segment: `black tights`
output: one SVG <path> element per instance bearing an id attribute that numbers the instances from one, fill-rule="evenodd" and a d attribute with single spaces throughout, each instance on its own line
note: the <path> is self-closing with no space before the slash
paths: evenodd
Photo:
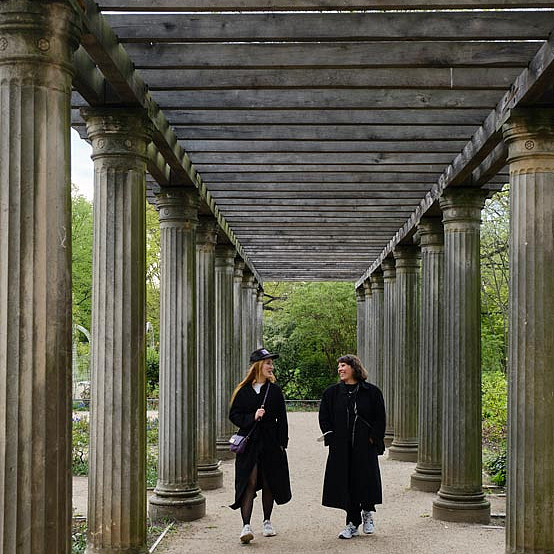
<path id="1" fill-rule="evenodd" d="M 248 481 L 247 486 L 241 500 L 241 514 L 244 526 L 245 525 L 250 523 L 253 507 L 254 498 L 256 493 L 256 487 L 258 479 L 258 466 L 256 465 L 253 469 Z M 262 472 L 262 501 L 264 520 L 270 520 L 272 512 L 274 500 L 273 495 L 263 471 Z"/>

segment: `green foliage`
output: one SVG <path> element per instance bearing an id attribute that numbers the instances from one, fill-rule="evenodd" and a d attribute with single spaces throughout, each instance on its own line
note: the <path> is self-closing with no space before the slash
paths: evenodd
<path id="1" fill-rule="evenodd" d="M 323 391 L 328 385 L 337 381 L 336 360 L 339 356 L 356 350 L 356 302 L 354 287 L 348 283 L 265 283 L 265 289 L 268 300 L 264 317 L 264 343 L 267 348 L 279 353 L 280 357 L 276 362 L 276 375 L 288 399 L 311 399 L 320 398 Z"/>
<path id="2" fill-rule="evenodd" d="M 72 554 L 84 554 L 86 547 L 87 522 L 85 521 L 74 521 L 72 525 Z"/>
<path id="3" fill-rule="evenodd" d="M 157 348 L 159 344 L 160 314 L 160 259 L 161 238 L 158 214 L 155 208 L 147 202 L 146 205 L 146 320 L 152 324 L 153 334 L 149 339 L 151 348 Z"/>
<path id="4" fill-rule="evenodd" d="M 500 449 L 486 452 L 484 459 L 484 466 L 491 479 L 492 482 L 500 486 L 506 486 L 507 466 L 507 456 L 506 445 L 504 444 Z"/>
<path id="5" fill-rule="evenodd" d="M 159 429 L 159 418 L 154 418 L 152 419 L 148 419 L 147 424 L 147 454 L 146 477 L 147 487 L 151 488 L 156 486 L 157 478 L 158 451 Z"/>
<path id="6" fill-rule="evenodd" d="M 91 322 L 92 282 L 92 253 L 93 231 L 93 211 L 92 204 L 83 196 L 77 193 L 74 188 L 72 195 L 72 273 L 73 321 L 90 330 Z"/>
<path id="7" fill-rule="evenodd" d="M 89 441 L 89 434 L 90 432 L 88 418 L 86 417 L 73 417 L 72 430 L 72 473 L 75 475 L 88 475 L 88 463 Z"/>
<path id="8" fill-rule="evenodd" d="M 159 398 L 159 353 L 156 349 L 148 347 L 146 351 L 146 376 L 147 398 Z"/>

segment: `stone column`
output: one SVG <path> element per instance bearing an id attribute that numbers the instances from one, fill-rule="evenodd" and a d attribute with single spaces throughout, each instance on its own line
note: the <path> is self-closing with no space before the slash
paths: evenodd
<path id="1" fill-rule="evenodd" d="M 365 293 L 364 286 L 360 285 L 356 290 L 357 308 L 357 356 L 363 361 L 365 354 L 366 334 L 365 332 L 366 328 Z"/>
<path id="2" fill-rule="evenodd" d="M 251 332 L 250 334 L 251 346 L 250 350 L 253 351 L 259 347 L 257 347 L 258 339 L 258 304 L 257 304 L 259 284 L 255 278 L 250 289 L 251 295 L 250 303 L 252 316 L 251 325 Z"/>
<path id="3" fill-rule="evenodd" d="M 382 384 L 386 410 L 387 414 L 387 422 L 385 436 L 385 445 L 390 448 L 394 435 L 394 401 L 395 379 L 396 357 L 395 353 L 396 333 L 395 327 L 396 313 L 396 270 L 395 263 L 393 258 L 386 258 L 381 265 L 383 272 L 384 292 L 383 345 L 383 379 Z"/>
<path id="4" fill-rule="evenodd" d="M 81 110 L 93 148 L 94 174 L 94 235 L 93 248 L 91 394 L 88 512 L 88 553 L 146 553 L 146 416 L 145 393 L 145 247 L 145 192 L 146 148 L 150 140 L 150 123 L 143 111 L 136 109 L 107 109 L 92 108 Z"/>
<path id="5" fill-rule="evenodd" d="M 228 418 L 229 404 L 232 392 L 236 386 L 234 369 L 233 328 L 233 284 L 234 262 L 236 251 L 232 245 L 223 245 L 216 245 L 215 277 L 216 283 L 215 295 L 216 317 L 216 337 L 215 341 L 216 369 L 216 447 L 218 459 L 229 459 L 234 458 L 234 454 L 230 452 L 228 440 L 234 432 L 234 428 Z"/>
<path id="6" fill-rule="evenodd" d="M 383 275 L 381 271 L 377 271 L 372 274 L 370 278 L 372 293 L 372 315 L 371 336 L 372 334 L 371 344 L 372 348 L 369 357 L 369 363 L 373 368 L 374 382 L 381 390 L 383 387 L 383 367 L 384 313 L 384 286 Z"/>
<path id="7" fill-rule="evenodd" d="M 444 312 L 445 323 L 444 330 L 445 350 L 443 384 L 443 404 L 442 483 L 433 507 L 433 516 L 438 519 L 450 521 L 462 521 L 488 523 L 490 515 L 490 504 L 485 498 L 482 490 L 481 375 L 480 318 L 480 215 L 486 193 L 478 189 L 456 188 L 445 192 L 440 200 L 442 210 L 445 235 Z"/>
<path id="8" fill-rule="evenodd" d="M 197 281 L 197 355 L 198 417 L 197 431 L 198 473 L 198 485 L 205 490 L 211 490 L 221 487 L 223 483 L 223 475 L 216 452 L 216 348 L 215 335 L 216 319 L 215 296 L 215 248 L 217 240 L 216 228 L 217 224 L 216 220 L 210 216 L 200 216 L 196 239 L 197 244 L 196 253 Z"/>
<path id="9" fill-rule="evenodd" d="M 373 383 L 375 382 L 375 371 L 374 367 L 370 362 L 370 357 L 373 350 L 372 339 L 372 328 L 374 324 L 373 315 L 373 300 L 371 284 L 368 278 L 363 284 L 365 299 L 365 339 L 362 363 L 369 373 L 369 381 Z"/>
<path id="10" fill-rule="evenodd" d="M 511 118 L 504 127 L 504 137 L 509 149 L 511 200 L 510 305 L 510 335 L 508 457 L 507 552 L 525 554 L 554 552 L 554 393 L 554 235 L 553 231 L 554 197 L 554 110 L 550 109 L 513 110 Z"/>
<path id="11" fill-rule="evenodd" d="M 233 375 L 233 391 L 236 386 L 246 375 L 246 366 L 244 362 L 243 349 L 243 306 L 242 285 L 245 265 L 243 260 L 237 257 L 235 261 L 233 281 Z"/>
<path id="12" fill-rule="evenodd" d="M 254 348 L 261 348 L 263 345 L 263 313 L 264 291 L 261 285 L 258 287 L 257 294 L 257 342 Z"/>
<path id="13" fill-rule="evenodd" d="M 431 492 L 437 492 L 441 483 L 442 443 L 442 383 L 444 342 L 443 333 L 443 318 L 444 232 L 441 220 L 437 218 L 423 218 L 418 227 L 421 243 L 422 267 L 420 348 L 419 355 L 419 442 L 418 459 L 415 472 L 411 477 L 411 486 L 416 489 Z"/>
<path id="14" fill-rule="evenodd" d="M 244 373 L 249 366 L 249 356 L 253 350 L 252 331 L 254 323 L 253 297 L 252 293 L 255 278 L 248 268 L 245 268 L 241 287 L 242 295 L 242 337 L 241 342 L 242 364 Z"/>
<path id="15" fill-rule="evenodd" d="M 158 479 L 154 494 L 149 500 L 149 513 L 153 520 L 168 518 L 183 521 L 195 520 L 205 515 L 205 502 L 197 483 L 197 361 L 196 232 L 199 199 L 196 189 L 175 187 L 163 189 L 157 197 L 160 219 L 161 237 L 160 330 L 160 386 Z"/>
<path id="16" fill-rule="evenodd" d="M 419 248 L 411 245 L 395 247 L 397 300 L 396 309 L 396 350 L 397 354 L 395 386 L 394 415 L 394 438 L 389 451 L 389 458 L 403 461 L 417 461 L 418 443 L 418 416 L 419 380 L 418 376 L 419 352 Z"/>
<path id="17" fill-rule="evenodd" d="M 78 19 L 70 1 L 50 2 L 6 0 L 0 2 L 0 230 L 0 476 L 0 553 L 68 554 L 71 549 L 71 211 L 70 186 L 70 107 L 73 51 L 78 45 Z"/>

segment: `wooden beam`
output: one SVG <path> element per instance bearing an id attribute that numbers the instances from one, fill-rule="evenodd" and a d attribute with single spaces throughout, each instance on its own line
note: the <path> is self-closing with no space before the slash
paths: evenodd
<path id="1" fill-rule="evenodd" d="M 522 69 L 516 67 L 492 68 L 473 67 L 433 68 L 403 68 L 402 72 L 389 68 L 354 69 L 342 68 L 329 69 L 325 68 L 233 69 L 167 69 L 145 68 L 141 70 L 141 74 L 148 83 L 150 90 L 238 89 L 272 89 L 301 88 L 305 89 L 322 88 L 362 88 L 366 89 L 397 88 L 458 89 L 507 89 Z"/>
<path id="2" fill-rule="evenodd" d="M 236 183 L 328 183 L 343 184 L 354 183 L 367 184 L 376 183 L 383 184 L 389 182 L 393 184 L 405 178 L 409 180 L 409 176 L 414 174 L 415 168 L 410 166 L 405 174 L 401 173 L 406 166 L 399 165 L 387 173 L 383 167 L 372 172 L 367 169 L 363 171 L 331 172 L 324 173 L 320 171 L 286 172 L 267 173 L 259 172 L 238 174 L 234 172 L 230 173 L 216 173 L 205 176 L 206 182 L 210 183 L 210 187 L 217 182 L 221 183 L 230 188 Z M 429 169 L 434 176 L 436 181 L 436 172 L 431 165 Z M 425 166 L 421 166 L 421 173 L 425 172 Z M 421 181 L 416 181 L 416 185 L 421 185 Z M 241 188 L 242 184 L 236 186 Z M 405 188 L 410 188 L 407 184 Z"/>
<path id="3" fill-rule="evenodd" d="M 284 173 L 294 173 L 299 174 L 307 172 L 316 172 L 321 174 L 330 173 L 368 172 L 381 173 L 395 171 L 404 174 L 407 181 L 413 182 L 414 178 L 409 176 L 415 172 L 434 174 L 436 179 L 451 158 L 441 163 L 431 164 L 426 162 L 426 157 L 434 158 L 432 154 L 421 154 L 421 165 L 407 165 L 399 161 L 392 164 L 371 162 L 369 159 L 367 164 L 250 164 L 196 164 L 197 168 L 202 174 L 208 184 L 212 178 L 217 178 L 218 173 L 234 173 L 236 178 L 240 179 L 243 174 Z"/>
<path id="4" fill-rule="evenodd" d="M 551 23 L 543 12 L 507 12 L 445 12 L 365 13 L 335 13 L 197 14 L 105 14 L 107 21 L 123 43 L 130 42 L 199 42 L 318 41 L 434 40 L 525 40 L 536 39 L 545 40 L 551 30 Z"/>
<path id="5" fill-rule="evenodd" d="M 156 12 L 160 11 L 181 12 L 239 11 L 306 10 L 398 10 L 416 9 L 420 10 L 441 9 L 495 9 L 518 8 L 552 8 L 552 0 L 264 0 L 137 0 L 100 0 L 99 4 L 102 10 L 125 11 L 137 11 Z"/>
<path id="6" fill-rule="evenodd" d="M 144 45 L 131 43 L 126 45 L 126 50 L 137 69 L 150 68 L 252 68 L 338 67 L 454 67 L 458 66 L 515 67 L 525 66 L 541 45 L 536 42 L 413 42 L 409 43 L 392 41 L 387 43 L 379 42 L 335 44 L 331 43 L 303 44 L 160 44 Z"/>
<path id="7" fill-rule="evenodd" d="M 359 89 L 315 89 L 307 90 L 285 89 L 257 90 L 245 89 L 216 91 L 212 90 L 188 91 L 152 91 L 152 96 L 162 109 L 174 109 L 186 106 L 191 109 L 223 109 L 227 110 L 244 109 L 294 109 L 407 109 L 436 108 L 440 109 L 485 108 L 489 109 L 497 103 L 502 94 L 499 90 L 432 90 L 423 88 L 414 90 L 376 89 L 367 90 Z"/>

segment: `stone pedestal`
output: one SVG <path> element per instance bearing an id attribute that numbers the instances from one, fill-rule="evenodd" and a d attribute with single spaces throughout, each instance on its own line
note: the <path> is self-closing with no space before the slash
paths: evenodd
<path id="1" fill-rule="evenodd" d="M 210 216 L 201 216 L 196 236 L 197 244 L 197 316 L 198 422 L 197 444 L 198 458 L 197 464 L 198 472 L 198 484 L 202 489 L 207 490 L 217 489 L 223 485 L 223 475 L 216 452 L 216 344 L 215 340 L 216 326 L 215 285 L 215 247 L 217 240 L 216 229 L 217 225 L 215 219 Z"/>
<path id="2" fill-rule="evenodd" d="M 129 109 L 91 109 L 81 110 L 93 148 L 94 172 L 94 215 L 91 380 L 91 394 L 87 554 L 146 553 L 146 411 L 145 384 L 145 259 L 146 253 L 145 196 L 146 149 L 150 140 L 148 119 L 142 111 Z"/>
<path id="3" fill-rule="evenodd" d="M 365 333 L 366 323 L 365 298 L 365 291 L 363 285 L 356 288 L 357 312 L 357 355 L 362 361 L 365 356 L 366 332 Z"/>
<path id="4" fill-rule="evenodd" d="M 381 265 L 383 271 L 384 287 L 384 316 L 383 331 L 384 335 L 383 342 L 383 391 L 387 416 L 385 438 L 385 445 L 390 448 L 394 435 L 394 401 L 396 358 L 395 348 L 396 338 L 395 320 L 396 318 L 396 272 L 395 263 L 393 258 L 386 258 Z"/>
<path id="5" fill-rule="evenodd" d="M 229 404 L 232 392 L 236 386 L 233 368 L 234 361 L 233 342 L 233 284 L 234 262 L 236 251 L 232 245 L 217 245 L 216 250 L 215 275 L 216 284 L 215 295 L 216 317 L 216 337 L 215 341 L 216 371 L 216 444 L 217 455 L 219 459 L 229 459 L 234 458 L 234 454 L 230 452 L 228 440 L 235 430 L 228 418 Z"/>
<path id="6" fill-rule="evenodd" d="M 370 278 L 372 293 L 372 318 L 371 333 L 372 337 L 371 342 L 372 347 L 369 357 L 369 365 L 373 368 L 374 382 L 380 389 L 383 389 L 383 352 L 384 346 L 383 342 L 384 336 L 384 284 L 382 272 L 377 271 L 372 274 Z"/>
<path id="7" fill-rule="evenodd" d="M 365 297 L 365 317 L 364 315 L 365 323 L 365 337 L 362 363 L 368 371 L 369 377 L 369 381 L 373 383 L 375 382 L 375 373 L 374 368 L 370 362 L 370 357 L 373 350 L 372 337 L 373 339 L 372 328 L 374 324 L 373 311 L 373 298 L 371 284 L 368 278 L 363 284 L 363 286 Z"/>
<path id="8" fill-rule="evenodd" d="M 396 263 L 396 287 L 397 291 L 396 316 L 396 367 L 394 413 L 394 437 L 389 450 L 389 458 L 397 460 L 413 462 L 417 461 L 418 445 L 418 390 L 419 338 L 419 248 L 415 246 L 399 246 L 393 251 Z"/>
<path id="9" fill-rule="evenodd" d="M 73 51 L 78 45 L 78 20 L 69 1 L 55 3 L 18 0 L 3 0 L 0 7 L 0 371 L 0 553 L 67 554 L 71 553 L 71 228 L 70 169 L 70 107 Z"/>
<path id="10" fill-rule="evenodd" d="M 511 199 L 510 306 L 510 337 L 508 455 L 507 544 L 506 553 L 533 554 L 554 552 L 554 385 L 554 109 L 515 110 L 504 128 L 504 137 L 509 149 Z"/>
<path id="11" fill-rule="evenodd" d="M 196 242 L 197 213 L 199 200 L 196 189 L 173 188 L 164 190 L 157 197 L 161 229 L 160 384 L 158 481 L 153 495 L 149 501 L 149 513 L 153 520 L 169 518 L 181 521 L 192 521 L 205 515 L 205 498 L 201 495 L 197 482 L 197 399 Z"/>
<path id="12" fill-rule="evenodd" d="M 418 228 L 421 242 L 422 271 L 420 349 L 419 356 L 419 444 L 417 466 L 411 477 L 411 487 L 422 491 L 437 492 L 441 483 L 442 447 L 442 383 L 444 340 L 443 335 L 443 320 L 444 232 L 440 218 L 423 218 Z"/>
<path id="13" fill-rule="evenodd" d="M 478 189 L 447 189 L 440 201 L 443 217 L 445 237 L 444 306 L 444 339 L 445 343 L 443 401 L 442 481 L 438 496 L 433 505 L 433 517 L 443 520 L 488 523 L 490 518 L 490 504 L 485 498 L 482 490 L 481 375 L 480 318 L 480 214 L 486 194 Z"/>

